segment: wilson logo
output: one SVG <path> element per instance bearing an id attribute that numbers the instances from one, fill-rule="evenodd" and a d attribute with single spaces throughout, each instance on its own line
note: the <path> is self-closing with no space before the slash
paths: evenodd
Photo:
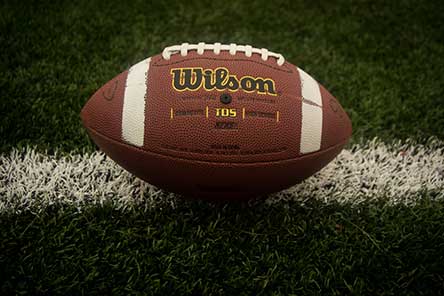
<path id="1" fill-rule="evenodd" d="M 276 95 L 275 82 L 269 78 L 246 76 L 238 77 L 235 75 L 231 74 L 227 68 L 221 67 L 214 69 L 205 69 L 196 67 L 194 68 L 175 68 L 171 70 L 172 80 L 172 87 L 178 91 L 196 91 L 202 88 L 207 91 L 215 90 L 220 91 L 224 91 L 226 90 L 234 92 L 241 90 L 248 93 L 256 92 L 259 94 Z"/>

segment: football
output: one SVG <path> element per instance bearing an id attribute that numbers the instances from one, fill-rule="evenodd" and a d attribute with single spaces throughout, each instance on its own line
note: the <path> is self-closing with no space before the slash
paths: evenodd
<path id="1" fill-rule="evenodd" d="M 183 44 L 165 48 L 162 53 L 139 62 L 109 81 L 92 96 L 81 111 L 82 121 L 90 136 L 100 149 L 121 166 L 138 177 L 160 188 L 186 196 L 216 200 L 240 200 L 279 191 L 296 184 L 317 172 L 339 154 L 352 134 L 351 121 L 337 100 L 320 84 L 303 70 L 288 62 L 280 54 L 246 45 L 226 44 Z"/>

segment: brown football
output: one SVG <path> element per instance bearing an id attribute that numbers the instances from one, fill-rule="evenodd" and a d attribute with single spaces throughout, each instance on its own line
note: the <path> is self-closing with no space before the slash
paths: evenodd
<path id="1" fill-rule="evenodd" d="M 165 48 L 163 53 L 146 59 L 131 67 L 108 82 L 95 93 L 86 104 L 81 113 L 83 123 L 94 142 L 110 157 L 129 172 L 158 187 L 185 195 L 212 199 L 237 200 L 279 191 L 298 183 L 321 169 L 340 152 L 350 137 L 352 130 L 350 119 L 336 99 L 321 85 L 301 69 L 286 61 L 282 55 L 263 49 L 233 44 L 184 44 Z"/>

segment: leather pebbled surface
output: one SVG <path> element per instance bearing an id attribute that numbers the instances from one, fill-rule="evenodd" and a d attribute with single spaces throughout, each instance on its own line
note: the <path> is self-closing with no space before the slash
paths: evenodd
<path id="1" fill-rule="evenodd" d="M 125 71 L 120 74 L 108 82 L 97 91 L 93 95 L 82 109 L 81 116 L 84 125 L 87 129 L 91 128 L 101 132 L 108 137 L 118 141 L 122 140 L 121 124 L 122 120 L 123 98 L 128 71 Z"/>
<path id="2" fill-rule="evenodd" d="M 339 142 L 347 141 L 350 137 L 352 133 L 352 125 L 350 120 L 348 116 L 339 103 L 321 84 L 320 86 L 321 93 L 323 100 L 323 132 L 321 146 L 321 150 L 335 145 Z"/>
<path id="3" fill-rule="evenodd" d="M 345 143 L 340 143 L 335 146 L 325 150 L 292 159 L 271 162 L 243 163 L 217 163 L 183 159 L 151 152 L 116 141 L 106 137 L 90 128 L 88 132 L 94 141 L 104 152 L 125 169 L 151 184 L 167 190 L 185 195 L 216 200 L 234 200 L 247 199 L 255 196 L 279 191 L 289 187 L 303 180 L 316 172 L 333 159 L 342 149 Z"/>

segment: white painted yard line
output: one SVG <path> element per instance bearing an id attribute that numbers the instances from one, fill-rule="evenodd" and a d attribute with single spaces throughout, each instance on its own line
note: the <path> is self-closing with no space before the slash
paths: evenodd
<path id="1" fill-rule="evenodd" d="M 348 150 L 344 150 L 335 160 L 313 177 L 298 185 L 276 194 L 274 199 L 269 199 L 271 203 L 284 199 L 292 199 L 305 200 L 311 198 L 316 198 L 327 203 L 336 201 L 343 202 L 359 203 L 374 200 L 384 200 L 391 204 L 403 203 L 409 205 L 413 204 L 426 192 L 436 199 L 444 199 L 444 143 L 432 140 L 427 146 L 401 143 L 401 142 L 389 145 L 373 140 L 364 145 L 356 145 Z"/>
<path id="2" fill-rule="evenodd" d="M 49 156 L 29 148 L 23 151 L 15 150 L 8 154 L 0 155 L 0 212 L 10 211 L 17 212 L 27 209 L 38 211 L 52 204 L 74 205 L 80 209 L 86 205 L 112 203 L 119 209 L 136 207 L 141 208 L 165 206 L 166 203 L 173 206 L 180 201 L 172 194 L 168 194 L 132 176 L 102 154 L 98 152 L 90 154 L 65 156 Z M 428 145 L 400 144 L 388 145 L 375 140 L 363 145 L 357 145 L 348 150 L 344 150 L 337 158 L 319 173 L 300 184 L 271 196 L 266 203 L 273 203 L 285 200 L 296 200 L 303 201 L 314 198 L 326 202 L 338 201 L 342 203 L 360 203 L 364 201 L 385 199 L 390 204 L 403 203 L 413 205 L 424 192 L 429 192 L 436 199 L 444 199 L 444 144 L 436 141 Z"/>

